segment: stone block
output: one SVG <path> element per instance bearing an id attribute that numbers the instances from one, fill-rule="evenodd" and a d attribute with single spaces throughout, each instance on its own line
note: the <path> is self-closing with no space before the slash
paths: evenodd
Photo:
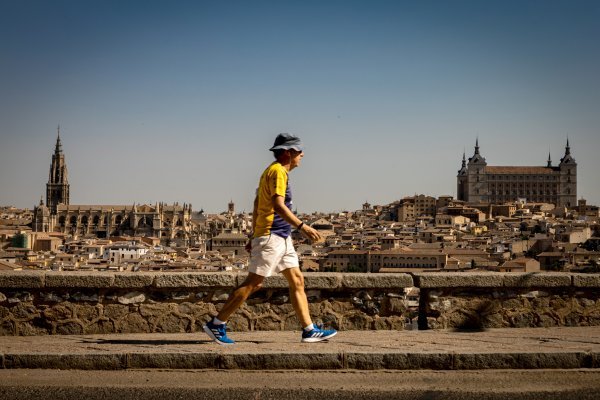
<path id="1" fill-rule="evenodd" d="M 154 281 L 154 286 L 158 288 L 195 288 L 200 287 L 205 288 L 220 287 L 233 288 L 236 284 L 236 275 L 231 273 L 217 272 L 200 272 L 196 273 L 158 273 Z"/>
<path id="2" fill-rule="evenodd" d="M 21 336 L 41 336 L 50 334 L 48 327 L 43 327 L 37 326 L 31 322 L 16 322 L 16 331 L 17 329 L 16 335 Z"/>
<path id="3" fill-rule="evenodd" d="M 67 370 L 71 369 L 76 370 L 113 370 L 122 369 L 123 364 L 122 355 L 117 354 L 95 353 L 87 352 L 84 354 L 5 354 L 5 368 L 46 369 Z"/>
<path id="4" fill-rule="evenodd" d="M 69 319 L 73 317 L 74 313 L 74 308 L 73 304 L 67 303 L 61 303 L 45 309 L 43 312 L 43 316 L 49 321 L 53 321 L 54 322 Z"/>
<path id="5" fill-rule="evenodd" d="M 11 336 L 16 335 L 16 323 L 12 321 L 9 320 L 5 320 L 0 322 L 0 336 Z"/>
<path id="6" fill-rule="evenodd" d="M 571 275 L 566 273 L 508 273 L 504 275 L 504 286 L 514 288 L 514 287 L 525 288 L 536 288 L 559 287 L 571 287 Z"/>
<path id="7" fill-rule="evenodd" d="M 115 323 L 115 329 L 117 333 L 150 333 L 151 331 L 148 323 L 141 315 L 137 314 L 127 314 L 124 318 Z"/>
<path id="8" fill-rule="evenodd" d="M 573 286 L 579 288 L 600 288 L 600 274 L 572 274 L 573 280 Z"/>
<path id="9" fill-rule="evenodd" d="M 412 287 L 413 285 L 413 280 L 411 276 L 407 274 L 395 273 L 379 273 L 375 274 L 361 273 L 349 273 L 342 276 L 342 286 L 346 288 L 370 288 L 393 289 Z"/>
<path id="10" fill-rule="evenodd" d="M 114 273 L 90 272 L 58 272 L 50 271 L 46 273 L 45 280 L 45 286 L 49 288 L 109 288 L 113 286 L 114 280 Z"/>
<path id="11" fill-rule="evenodd" d="M 423 289 L 436 288 L 452 288 L 456 287 L 471 288 L 480 288 L 503 287 L 504 279 L 505 274 L 501 273 L 488 272 L 484 273 L 476 272 L 446 273 L 438 273 L 425 272 L 421 273 L 413 273 L 413 277 L 415 281 L 415 286 Z"/>
<path id="12" fill-rule="evenodd" d="M 84 330 L 84 334 L 108 334 L 115 333 L 114 323 L 111 321 L 104 320 L 100 320 L 86 326 Z"/>
<path id="13" fill-rule="evenodd" d="M 127 358 L 127 368 L 144 369 L 152 368 L 167 369 L 215 369 L 219 367 L 220 361 L 220 355 L 216 353 L 155 353 L 151 354 L 137 353 L 130 353 Z"/>
<path id="14" fill-rule="evenodd" d="M 265 289 L 281 289 L 288 288 L 288 283 L 286 278 L 282 274 L 277 274 L 264 279 L 262 287 Z M 241 273 L 236 275 L 236 286 L 240 286 L 244 282 L 248 275 L 247 273 Z"/>
<path id="15" fill-rule="evenodd" d="M 0 271 L 0 288 L 18 288 L 23 289 L 40 288 L 44 287 L 45 276 L 44 272 L 39 271 Z"/>
<path id="16" fill-rule="evenodd" d="M 263 288 L 264 288 L 271 289 L 269 288 L 278 289 L 287 289 L 288 287 L 288 282 L 286 278 L 282 275 L 278 275 L 274 276 L 271 276 L 266 278 L 263 283 Z"/>
<path id="17" fill-rule="evenodd" d="M 422 354 L 412 353 L 353 352 L 345 354 L 345 358 L 346 368 L 352 369 L 365 370 L 390 369 L 391 370 L 407 370 L 428 369 L 437 370 L 450 369 L 452 362 L 452 355 L 440 353 L 426 353 Z"/>
<path id="18" fill-rule="evenodd" d="M 261 331 L 277 331 L 282 330 L 282 326 L 286 324 L 274 315 L 270 315 L 266 316 L 257 318 L 254 324 L 254 329 Z"/>
<path id="19" fill-rule="evenodd" d="M 326 273 L 312 272 L 304 273 L 305 281 L 305 289 L 338 289 L 342 287 L 342 274 L 338 273 Z"/>
<path id="20" fill-rule="evenodd" d="M 129 312 L 129 307 L 124 305 L 116 304 L 111 304 L 104 306 L 103 316 L 112 320 L 118 320 L 126 316 Z"/>
<path id="21" fill-rule="evenodd" d="M 100 317 L 102 310 L 102 306 L 95 306 L 87 304 L 80 305 L 75 305 L 74 309 L 76 317 L 83 320 L 88 321 L 92 321 Z"/>
<path id="22" fill-rule="evenodd" d="M 340 324 L 340 330 L 368 330 L 372 328 L 373 318 L 369 316 L 362 313 L 354 313 L 349 315 L 345 315 L 343 319 Z"/>
<path id="23" fill-rule="evenodd" d="M 56 333 L 60 335 L 78 335 L 83 334 L 84 329 L 83 324 L 79 321 L 68 321 L 70 322 L 59 323 L 56 329 Z"/>
<path id="24" fill-rule="evenodd" d="M 151 287 L 157 274 L 153 273 L 143 273 L 139 272 L 137 273 L 121 273 L 115 274 L 115 278 L 113 286 L 116 288 L 142 288 Z"/>
<path id="25" fill-rule="evenodd" d="M 292 354 L 286 353 L 263 353 L 257 354 L 249 353 L 241 354 L 243 353 L 222 354 L 220 360 L 219 368 L 230 369 L 257 370 L 270 370 L 291 369 L 306 370 L 339 369 L 343 368 L 342 355 L 337 353 L 322 353 L 309 352 L 305 353 L 296 353 Z"/>
<path id="26" fill-rule="evenodd" d="M 392 316 L 388 317 L 374 318 L 373 329 L 378 330 L 393 330 L 400 331 L 406 329 L 405 317 Z M 412 327 L 409 325 L 410 329 Z"/>
<path id="27" fill-rule="evenodd" d="M 36 317 L 40 317 L 40 312 L 36 308 L 36 307 L 29 303 L 20 303 L 15 306 L 11 308 L 11 313 L 12 311 L 13 317 L 17 320 L 23 320 L 21 321 L 31 320 Z"/>
<path id="28" fill-rule="evenodd" d="M 126 305 L 131 304 L 142 303 L 146 300 L 146 296 L 144 293 L 135 291 L 137 292 L 130 292 L 118 297 L 118 303 Z"/>
<path id="29" fill-rule="evenodd" d="M 180 333 L 191 332 L 191 319 L 187 318 L 181 318 L 176 315 L 172 314 L 167 314 L 160 318 L 155 321 L 153 329 L 153 332 L 166 333 Z"/>
<path id="30" fill-rule="evenodd" d="M 156 304 L 144 304 L 140 306 L 139 311 L 140 315 L 144 317 L 160 317 L 169 313 L 175 309 L 176 305 L 172 305 L 167 303 L 160 303 Z"/>

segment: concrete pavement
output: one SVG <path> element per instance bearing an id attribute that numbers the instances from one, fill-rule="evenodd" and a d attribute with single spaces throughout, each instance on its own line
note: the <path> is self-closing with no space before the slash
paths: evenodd
<path id="1" fill-rule="evenodd" d="M 431 331 L 342 331 L 328 342 L 312 344 L 300 343 L 300 332 L 282 331 L 235 332 L 229 333 L 238 343 L 233 346 L 220 346 L 210 341 L 203 332 L 188 334 L 130 334 L 0 337 L 0 365 L 5 369 L 35 368 L 40 369 L 114 370 L 125 369 L 206 369 L 243 370 L 475 370 L 498 369 L 563 369 L 600 368 L 600 327 L 559 327 L 555 328 L 524 328 L 492 329 L 480 332 Z"/>

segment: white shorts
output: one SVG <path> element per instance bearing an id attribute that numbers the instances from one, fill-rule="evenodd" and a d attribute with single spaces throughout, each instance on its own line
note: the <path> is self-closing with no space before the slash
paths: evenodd
<path id="1" fill-rule="evenodd" d="M 279 273 L 286 269 L 299 267 L 299 259 L 292 242 L 291 237 L 283 238 L 275 234 L 258 237 L 253 239 L 250 259 L 248 271 L 261 276 L 266 277 Z"/>

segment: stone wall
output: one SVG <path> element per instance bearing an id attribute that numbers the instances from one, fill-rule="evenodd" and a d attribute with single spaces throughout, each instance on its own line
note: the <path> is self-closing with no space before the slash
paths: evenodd
<path id="1" fill-rule="evenodd" d="M 313 320 L 341 330 L 406 329 L 414 327 L 406 321 L 418 321 L 420 329 L 481 329 L 495 327 L 523 327 L 600 325 L 600 274 L 530 273 L 464 273 L 369 274 L 305 273 L 305 285 Z M 90 334 L 103 333 L 170 332 L 196 332 L 202 330 L 202 324 L 216 313 L 231 291 L 245 279 L 245 275 L 228 273 L 123 273 L 43 272 L 13 271 L 0 273 L 0 335 Z M 236 331 L 261 330 L 298 330 L 300 327 L 290 302 L 285 278 L 278 276 L 265 279 L 264 288 L 258 292 L 230 319 L 229 327 Z M 408 309 L 403 298 L 404 288 L 418 286 L 421 294 L 418 308 Z"/>
<path id="2" fill-rule="evenodd" d="M 99 333 L 178 332 L 201 332 L 203 323 L 216 313 L 231 291 L 245 279 L 245 275 L 228 273 L 133 273 L 33 272 L 19 271 L 0 274 L 0 335 L 91 334 Z M 411 276 L 404 274 L 360 274 L 306 273 L 305 285 L 313 320 L 340 329 L 404 329 L 406 319 L 417 315 L 405 307 L 402 297 L 405 288 L 413 285 Z M 229 321 L 229 327 L 237 331 L 260 330 L 299 330 L 300 326 L 290 303 L 286 280 L 281 276 L 266 278 L 262 290 L 253 295 L 249 300 Z"/>
<path id="3" fill-rule="evenodd" d="M 454 329 L 475 330 L 488 328 L 574 326 L 600 326 L 600 274 L 537 273 L 456 273 L 450 274 L 422 273 L 414 275 L 415 285 L 420 287 L 419 329 Z"/>

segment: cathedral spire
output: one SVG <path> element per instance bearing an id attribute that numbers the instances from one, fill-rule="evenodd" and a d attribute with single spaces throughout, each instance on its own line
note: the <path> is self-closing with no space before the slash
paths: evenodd
<path id="1" fill-rule="evenodd" d="M 55 149 L 55 154 L 59 154 L 62 153 L 62 144 L 60 138 L 60 125 L 58 125 L 57 130 L 57 139 Z"/>
<path id="2" fill-rule="evenodd" d="M 46 188 L 46 206 L 50 209 L 52 214 L 57 214 L 57 205 L 62 204 L 69 205 L 69 193 L 68 174 L 64 155 L 62 150 L 62 146 L 60 138 L 60 126 L 57 127 L 57 137 L 55 151 L 52 156 L 52 160 L 49 172 L 49 179 Z"/>
<path id="3" fill-rule="evenodd" d="M 479 149 L 478 138 L 477 136 L 476 140 L 475 151 L 475 155 L 480 155 Z"/>
<path id="4" fill-rule="evenodd" d="M 550 151 L 549 151 L 547 163 L 547 167 L 552 167 L 552 163 Z"/>
<path id="5" fill-rule="evenodd" d="M 465 151 L 463 151 L 462 166 L 462 168 L 466 168 L 466 156 Z"/>
<path id="6" fill-rule="evenodd" d="M 570 146 L 568 137 L 567 136 L 567 141 L 565 151 L 565 155 L 570 155 Z"/>

